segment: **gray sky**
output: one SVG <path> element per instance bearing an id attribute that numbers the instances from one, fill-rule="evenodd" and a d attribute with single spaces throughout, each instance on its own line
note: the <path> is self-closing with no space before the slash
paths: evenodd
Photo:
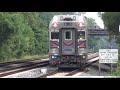
<path id="1" fill-rule="evenodd" d="M 103 20 L 99 17 L 98 17 L 97 13 L 99 12 L 86 12 L 86 14 L 84 14 L 84 16 L 89 17 L 95 19 L 95 23 L 96 22 L 98 26 L 101 26 L 99 27 L 103 29 L 104 27 Z"/>

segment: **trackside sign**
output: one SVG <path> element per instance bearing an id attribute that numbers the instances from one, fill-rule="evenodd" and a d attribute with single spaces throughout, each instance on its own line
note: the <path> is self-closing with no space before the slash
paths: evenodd
<path id="1" fill-rule="evenodd" d="M 99 49 L 99 63 L 117 63 L 118 59 L 118 49 Z"/>

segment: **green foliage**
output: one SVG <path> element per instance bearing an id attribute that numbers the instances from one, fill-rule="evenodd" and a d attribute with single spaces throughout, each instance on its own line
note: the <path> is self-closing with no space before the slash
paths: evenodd
<path id="1" fill-rule="evenodd" d="M 103 37 L 99 36 L 90 36 L 92 37 L 88 37 L 88 49 L 92 50 L 94 52 L 99 52 L 99 49 L 109 49 L 110 48 L 107 41 L 109 40 L 109 36 L 101 36 Z"/>
<path id="2" fill-rule="evenodd" d="M 42 12 L 38 13 L 40 12 L 35 13 L 37 12 L 0 12 L 0 46 L 0 61 L 7 60 L 14 58 L 20 58 L 26 55 L 41 54 L 47 53 L 48 51 L 48 25 L 51 18 L 53 16 L 51 12 L 51 14 Z"/>
<path id="3" fill-rule="evenodd" d="M 1 41 L 0 44 L 0 59 L 9 59 L 15 57 L 19 57 L 23 56 L 23 55 L 28 53 L 29 51 L 33 49 L 34 43 L 34 34 L 31 28 L 27 24 L 25 21 L 25 20 L 24 16 L 20 13 L 9 13 L 5 12 L 7 13 L 0 13 L 0 19 L 1 25 L 0 29 L 1 27 L 0 31 L 1 29 L 0 33 L 1 31 L 0 36 Z"/>
<path id="4" fill-rule="evenodd" d="M 118 62 L 117 65 L 116 71 L 112 72 L 112 74 L 110 75 L 115 76 L 120 76 L 120 62 Z"/>
<path id="5" fill-rule="evenodd" d="M 88 49 L 93 51 L 94 52 L 98 52 L 100 48 L 101 49 L 109 48 L 108 45 L 108 43 L 104 43 L 109 40 L 109 36 L 104 36 L 103 38 L 103 35 L 101 39 L 101 36 L 91 36 L 89 37 L 88 38 Z M 92 18 L 87 18 L 87 28 L 92 29 L 94 28 L 95 20 Z M 104 38 L 105 41 L 103 41 Z M 102 43 L 102 44 L 101 45 L 101 43 Z"/>
<path id="6" fill-rule="evenodd" d="M 118 44 L 119 45 L 118 50 L 119 51 L 120 51 L 120 47 L 119 49 L 120 45 L 120 39 L 119 32 L 120 18 L 120 12 L 106 12 L 102 14 L 102 19 L 104 23 L 104 24 L 108 31 L 111 36 L 112 39 L 113 36 L 111 35 L 115 35 L 117 45 Z M 118 63 L 118 71 L 113 74 L 114 75 L 118 75 L 116 76 L 120 75 L 120 63 Z M 120 59 L 120 52 L 117 53 L 119 53 L 119 61 Z"/>
<path id="7" fill-rule="evenodd" d="M 98 48 L 98 43 L 100 39 L 100 37 L 98 36 L 90 36 L 92 37 L 88 37 L 88 49 L 91 50 L 93 51 L 91 52 L 98 52 L 99 46 Z M 92 18 L 87 18 L 87 28 L 91 29 L 95 28 L 94 27 L 95 20 Z"/>
<path id="8" fill-rule="evenodd" d="M 106 12 L 102 14 L 102 18 L 104 22 L 105 27 L 108 28 L 108 29 L 110 33 L 110 34 L 114 34 L 118 35 L 119 28 L 120 22 L 120 12 Z"/>
<path id="9" fill-rule="evenodd" d="M 44 54 L 48 53 L 48 26 L 50 21 L 54 15 L 62 14 L 66 12 L 0 12 L 0 61 L 8 60 L 8 61 L 13 58 L 19 58 L 23 57 L 27 55 L 37 55 Z"/>
<path id="10" fill-rule="evenodd" d="M 94 25 L 95 20 L 92 18 L 87 18 L 87 26 L 90 30 L 91 29 L 95 26 Z"/>
<path id="11" fill-rule="evenodd" d="M 120 18 L 120 12 L 106 12 L 102 14 L 102 19 L 104 23 L 104 24 L 107 29 L 109 33 L 111 38 L 114 37 L 111 35 L 114 35 L 116 40 L 116 43 L 119 44 L 119 48 L 120 46 L 120 39 L 119 32 Z"/>

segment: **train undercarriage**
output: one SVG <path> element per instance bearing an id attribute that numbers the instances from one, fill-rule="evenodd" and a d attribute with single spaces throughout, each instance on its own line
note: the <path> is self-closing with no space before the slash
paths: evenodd
<path id="1" fill-rule="evenodd" d="M 87 54 L 83 54 L 85 55 L 68 55 L 54 56 L 50 56 L 51 61 L 50 59 L 50 65 L 55 66 L 59 68 L 79 68 L 83 66 L 87 63 Z"/>

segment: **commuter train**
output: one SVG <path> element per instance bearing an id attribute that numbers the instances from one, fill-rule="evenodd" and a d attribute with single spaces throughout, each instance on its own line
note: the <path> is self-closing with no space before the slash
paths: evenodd
<path id="1" fill-rule="evenodd" d="M 86 19 L 84 17 L 77 15 L 55 15 L 50 22 L 49 27 L 49 51 L 50 65 L 54 65 L 58 67 L 59 68 L 79 68 L 85 65 L 87 61 L 88 56 L 88 52 L 87 37 L 87 26 Z"/>

